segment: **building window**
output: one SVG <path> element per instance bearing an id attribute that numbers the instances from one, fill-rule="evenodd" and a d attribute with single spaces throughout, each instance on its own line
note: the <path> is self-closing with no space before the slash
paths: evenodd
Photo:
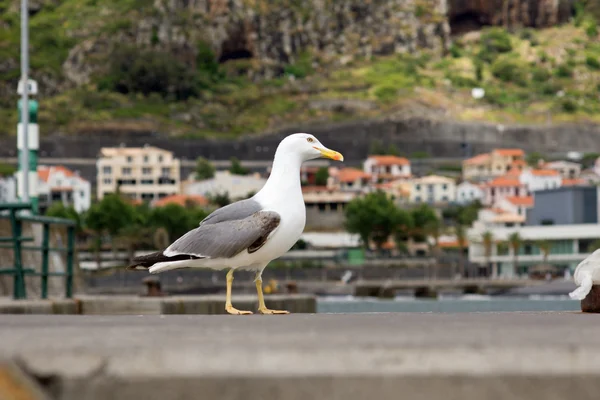
<path id="1" fill-rule="evenodd" d="M 421 189 L 421 185 L 420 184 L 416 184 L 418 185 L 415 185 L 415 190 L 418 191 Z"/>
<path id="2" fill-rule="evenodd" d="M 429 186 L 428 184 L 428 191 L 429 193 L 433 193 L 434 189 L 434 185 L 430 184 Z"/>
<path id="3" fill-rule="evenodd" d="M 164 156 L 160 155 L 158 157 L 158 162 L 161 163 L 163 162 L 163 157 Z"/>
<path id="4" fill-rule="evenodd" d="M 130 167 L 123 167 L 122 170 L 122 174 L 125 175 L 131 175 L 132 171 Z"/>
<path id="5" fill-rule="evenodd" d="M 415 200 L 417 203 L 421 202 L 421 197 L 420 196 L 416 196 L 415 199 Z"/>
<path id="6" fill-rule="evenodd" d="M 170 168 L 166 167 L 163 167 L 161 171 L 162 176 L 169 176 L 170 174 Z"/>
<path id="7" fill-rule="evenodd" d="M 149 157 L 148 155 L 144 155 L 143 160 L 144 163 L 148 163 L 149 161 Z"/>
<path id="8" fill-rule="evenodd" d="M 107 185 L 111 184 L 112 183 L 112 179 L 110 178 L 104 178 L 103 181 L 104 184 Z"/>
<path id="9" fill-rule="evenodd" d="M 447 190 L 448 185 L 447 184 L 443 184 L 442 186 L 442 190 Z"/>
<path id="10" fill-rule="evenodd" d="M 111 166 L 104 166 L 103 169 L 103 174 L 107 175 L 112 173 L 112 169 Z"/>
<path id="11" fill-rule="evenodd" d="M 143 169 L 142 167 L 142 174 L 145 175 L 150 175 L 152 172 L 152 168 L 148 167 L 144 167 Z"/>
<path id="12" fill-rule="evenodd" d="M 324 203 L 320 203 L 319 202 L 318 207 L 319 212 L 325 212 L 325 205 Z"/>
<path id="13" fill-rule="evenodd" d="M 150 179 L 143 179 L 139 182 L 143 185 L 150 185 L 154 184 L 154 180 Z"/>
<path id="14" fill-rule="evenodd" d="M 447 196 L 443 196 L 442 199 L 443 202 L 447 202 L 448 201 L 448 197 Z"/>
<path id="15" fill-rule="evenodd" d="M 133 160 L 132 156 L 127 156 L 126 159 L 127 163 L 131 163 Z"/>

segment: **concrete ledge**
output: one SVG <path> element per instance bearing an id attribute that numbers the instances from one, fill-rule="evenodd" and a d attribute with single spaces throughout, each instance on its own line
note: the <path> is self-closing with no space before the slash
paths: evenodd
<path id="1" fill-rule="evenodd" d="M 0 359 L 12 360 L 29 376 L 43 385 L 52 399 L 71 400 L 116 400 L 190 398 L 234 400 L 295 400 L 318 399 L 345 400 L 372 399 L 472 400 L 509 398 L 513 400 L 556 399 L 597 400 L 600 389 L 600 320 L 594 316 L 575 312 L 463 313 L 459 314 L 403 313 L 293 315 L 268 317 L 182 315 L 114 316 L 63 316 L 25 315 L 3 316 L 0 325 Z"/>
<path id="2" fill-rule="evenodd" d="M 76 300 L 59 299 L 55 300 L 8 300 L 0 301 L 0 314 L 75 314 L 79 313 L 79 307 Z"/>
<path id="3" fill-rule="evenodd" d="M 157 297 L 121 296 L 87 296 L 83 295 L 71 300 L 12 300 L 8 299 L 0 300 L 0 314 L 73 314 L 96 315 L 148 315 L 171 314 L 224 314 L 225 296 L 221 295 Z M 295 313 L 316 313 L 317 309 L 316 297 L 309 295 L 270 295 L 265 298 L 267 306 L 274 309 L 283 309 Z M 240 295 L 233 298 L 234 306 L 239 309 L 256 312 L 258 304 L 256 296 Z"/>

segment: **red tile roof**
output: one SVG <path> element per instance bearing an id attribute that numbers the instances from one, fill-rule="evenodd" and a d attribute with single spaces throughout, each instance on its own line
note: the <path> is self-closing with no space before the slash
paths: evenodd
<path id="1" fill-rule="evenodd" d="M 522 186 L 521 182 L 516 178 L 512 176 L 502 176 L 494 179 L 488 183 L 489 188 L 490 187 L 505 187 L 518 186 Z"/>
<path id="2" fill-rule="evenodd" d="M 514 205 L 519 206 L 531 207 L 534 205 L 534 201 L 533 196 L 529 196 L 521 197 L 509 196 L 511 197 L 506 197 L 506 200 L 510 202 Z"/>
<path id="3" fill-rule="evenodd" d="M 583 179 L 578 178 L 576 179 L 563 179 L 562 182 L 562 186 L 572 186 L 583 185 L 587 182 Z"/>
<path id="4" fill-rule="evenodd" d="M 408 165 L 411 163 L 410 162 L 407 158 L 388 155 L 372 155 L 367 158 L 372 159 L 376 161 L 377 165 Z"/>
<path id="5" fill-rule="evenodd" d="M 337 175 L 338 180 L 345 183 L 354 182 L 359 179 L 370 179 L 371 175 L 361 170 L 354 168 L 344 168 L 340 169 Z"/>
<path id="6" fill-rule="evenodd" d="M 465 160 L 462 162 L 466 164 L 477 165 L 482 164 L 488 161 L 490 157 L 491 156 L 487 153 L 483 154 L 481 154 L 471 158 Z"/>
<path id="7" fill-rule="evenodd" d="M 501 156 L 524 156 L 524 151 L 521 149 L 511 148 L 509 149 L 494 149 L 493 152 Z"/>
<path id="8" fill-rule="evenodd" d="M 315 185 L 311 186 L 303 186 L 302 188 L 302 192 L 305 193 L 318 192 L 329 191 L 328 187 L 326 186 L 318 186 Z"/>
<path id="9" fill-rule="evenodd" d="M 559 174 L 560 173 L 556 170 L 548 169 L 534 169 L 530 172 L 535 176 L 558 176 Z"/>
<path id="10" fill-rule="evenodd" d="M 209 203 L 208 199 L 204 197 L 199 195 L 194 195 L 177 194 L 168 196 L 158 200 L 155 202 L 155 206 L 160 207 L 164 206 L 168 204 L 177 204 L 183 206 L 185 206 L 187 202 L 191 202 L 197 205 L 202 205 L 200 206 L 206 205 Z"/>

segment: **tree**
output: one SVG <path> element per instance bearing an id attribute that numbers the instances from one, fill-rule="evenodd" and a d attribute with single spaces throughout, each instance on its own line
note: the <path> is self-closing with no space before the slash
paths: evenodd
<path id="1" fill-rule="evenodd" d="M 518 258 L 519 250 L 523 242 L 522 238 L 518 232 L 513 232 L 508 238 L 508 243 L 513 252 L 513 275 L 516 275 L 518 271 Z"/>
<path id="2" fill-rule="evenodd" d="M 548 261 L 549 254 L 551 250 L 552 244 L 552 242 L 548 240 L 541 240 L 537 242 L 537 245 L 541 252 L 543 256 L 543 265 L 547 265 Z"/>
<path id="3" fill-rule="evenodd" d="M 89 228 L 95 232 L 99 241 L 103 234 L 110 234 L 113 251 L 116 250 L 115 245 L 115 240 L 122 229 L 130 225 L 134 224 L 136 215 L 134 207 L 130 203 L 126 201 L 118 194 L 108 194 L 99 202 L 92 205 L 86 214 L 85 223 Z"/>
<path id="4" fill-rule="evenodd" d="M 401 217 L 401 213 L 396 207 L 391 199 L 383 192 L 377 191 L 351 201 L 346 208 L 345 212 L 346 218 L 346 227 L 348 232 L 359 234 L 363 244 L 368 249 L 370 241 L 374 242 L 379 250 L 389 237 L 395 230 Z"/>
<path id="5" fill-rule="evenodd" d="M 0 177 L 8 176 L 12 176 L 16 171 L 16 167 L 15 166 L 3 163 L 0 163 Z"/>
<path id="6" fill-rule="evenodd" d="M 486 261 L 486 265 L 489 271 L 490 266 L 492 251 L 494 243 L 494 239 L 493 234 L 489 231 L 487 231 L 482 234 L 482 242 L 484 249 L 484 254 Z M 497 277 L 498 272 L 495 263 L 492 269 L 492 277 Z"/>
<path id="7" fill-rule="evenodd" d="M 195 172 L 197 180 L 204 180 L 213 178 L 215 174 L 215 168 L 212 163 L 205 158 L 199 156 L 196 161 L 196 167 Z"/>
<path id="8" fill-rule="evenodd" d="M 411 210 L 411 213 L 413 225 L 411 231 L 411 235 L 416 242 L 425 242 L 427 234 L 426 229 L 429 225 L 430 227 L 432 223 L 439 222 L 439 219 L 434 209 L 426 204 L 421 204 L 421 205 Z"/>
<path id="9" fill-rule="evenodd" d="M 209 201 L 213 204 L 217 205 L 219 207 L 223 207 L 231 203 L 231 200 L 227 191 L 223 193 L 219 193 L 209 196 Z"/>
<path id="10" fill-rule="evenodd" d="M 235 157 L 231 157 L 230 161 L 231 165 L 229 170 L 231 174 L 238 175 L 247 175 L 249 172 L 249 170 L 241 165 L 241 162 Z"/>
<path id="11" fill-rule="evenodd" d="M 425 224 L 424 229 L 425 236 L 433 238 L 433 243 L 430 244 L 431 251 L 434 257 L 435 262 L 434 269 L 434 279 L 437 275 L 437 267 L 438 269 L 441 254 L 441 250 L 439 244 L 439 239 L 443 232 L 443 227 L 441 222 L 436 216 L 436 219 L 432 219 Z"/>
<path id="12" fill-rule="evenodd" d="M 526 160 L 527 164 L 532 167 L 537 167 L 539 162 L 539 161 L 544 159 L 544 157 L 541 153 L 537 152 L 532 152 L 527 155 Z"/>
<path id="13" fill-rule="evenodd" d="M 82 224 L 81 217 L 77 211 L 71 206 L 66 206 L 61 202 L 54 202 L 46 211 L 45 216 L 72 220 L 76 222 L 75 231 L 78 233 L 80 233 L 82 229 Z"/>
<path id="14" fill-rule="evenodd" d="M 459 250 L 459 268 L 461 277 L 465 275 L 465 257 L 464 250 L 468 245 L 466 237 L 466 229 L 464 225 L 458 224 L 455 228 L 455 234 L 457 239 Z"/>
<path id="15" fill-rule="evenodd" d="M 326 167 L 320 167 L 316 173 L 315 180 L 315 184 L 318 186 L 326 186 L 329 176 L 328 168 Z"/>
<path id="16" fill-rule="evenodd" d="M 152 227 L 157 228 L 162 227 L 167 231 L 170 239 L 174 240 L 180 237 L 198 225 L 201 220 L 196 220 L 190 211 L 178 204 L 171 203 L 164 206 L 153 209 L 151 215 L 149 223 Z"/>

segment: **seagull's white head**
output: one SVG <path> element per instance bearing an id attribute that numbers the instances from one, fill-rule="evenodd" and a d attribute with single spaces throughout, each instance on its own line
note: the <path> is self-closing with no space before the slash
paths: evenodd
<path id="1" fill-rule="evenodd" d="M 297 133 L 288 136 L 282 140 L 277 149 L 277 153 L 286 154 L 298 154 L 303 161 L 319 158 L 327 158 L 342 162 L 344 159 L 342 154 L 336 151 L 329 149 L 320 143 L 320 142 L 317 138 L 310 134 L 304 133 Z"/>

